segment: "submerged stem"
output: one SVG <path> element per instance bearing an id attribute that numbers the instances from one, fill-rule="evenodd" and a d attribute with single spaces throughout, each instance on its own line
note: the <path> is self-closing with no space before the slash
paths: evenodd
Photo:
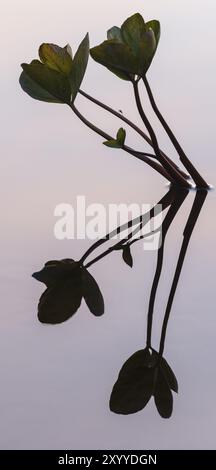
<path id="1" fill-rule="evenodd" d="M 202 191 L 197 191 L 193 204 L 192 208 L 187 221 L 183 234 L 183 240 L 175 272 L 169 296 L 165 313 L 162 329 L 160 343 L 159 355 L 162 357 L 164 351 L 165 341 L 168 323 L 175 294 L 184 262 L 188 247 L 191 236 L 199 216 L 207 195 L 207 189 Z"/>
<path id="2" fill-rule="evenodd" d="M 153 109 L 159 120 L 167 133 L 177 152 L 180 158 L 180 160 L 187 170 L 191 176 L 198 187 L 207 189 L 210 187 L 207 183 L 199 173 L 188 158 L 185 153 L 172 131 L 162 115 L 159 110 L 154 99 L 151 89 L 146 76 L 144 76 L 143 81 L 146 88 L 149 99 Z"/>
<path id="3" fill-rule="evenodd" d="M 145 225 L 154 217 L 158 215 L 161 212 L 165 210 L 167 206 L 169 206 L 171 202 L 169 198 L 173 198 L 173 193 L 171 189 L 159 203 L 154 206 L 150 211 L 142 215 L 138 218 L 140 222 L 138 227 L 131 231 L 127 237 L 106 250 L 85 265 L 85 268 L 89 268 L 89 267 L 97 262 L 120 247 L 121 247 L 135 236 L 139 232 L 140 232 Z M 81 264 L 85 258 L 86 260 L 86 255 L 85 254 L 80 261 Z M 131 225 L 134 225 L 137 218 L 130 222 Z M 119 228 L 114 231 L 121 231 L 123 227 L 119 227 Z M 127 223 L 126 226 L 129 227 L 129 223 Z M 160 203 L 163 201 L 163 204 Z"/>
<path id="4" fill-rule="evenodd" d="M 182 204 L 187 196 L 188 192 L 187 190 L 183 190 L 177 193 L 176 193 L 168 212 L 162 224 L 161 231 L 161 238 L 160 240 L 161 244 L 158 249 L 157 262 L 155 274 L 153 281 L 151 290 L 148 310 L 147 325 L 147 338 L 146 343 L 147 347 L 151 348 L 151 341 L 153 318 L 154 308 L 156 295 L 161 275 L 163 265 L 165 241 L 168 230 Z"/>
<path id="5" fill-rule="evenodd" d="M 84 254 L 80 260 L 80 264 L 84 264 L 83 263 L 89 255 L 107 241 L 116 235 L 116 232 L 120 233 L 122 231 L 126 230 L 128 227 L 128 221 L 112 231 L 108 233 L 102 238 L 95 242 Z M 162 198 L 157 204 L 158 206 L 162 206 L 164 211 L 171 203 L 173 198 L 173 191 L 171 188 Z M 139 223 L 142 216 L 139 216 L 130 221 L 131 226 L 135 225 Z M 148 214 L 149 218 L 152 216 L 152 208 Z M 154 206 L 153 211 L 155 207 L 156 206 Z"/>

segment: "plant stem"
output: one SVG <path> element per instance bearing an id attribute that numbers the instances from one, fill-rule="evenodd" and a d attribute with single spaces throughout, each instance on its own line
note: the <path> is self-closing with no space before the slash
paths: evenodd
<path id="1" fill-rule="evenodd" d="M 133 240 L 127 245 L 131 246 L 138 241 L 142 240 L 143 239 L 147 238 L 160 232 L 161 232 L 161 227 L 160 227 L 155 230 L 153 230 Z"/>
<path id="2" fill-rule="evenodd" d="M 122 148 L 124 150 L 128 153 L 134 156 L 138 159 L 146 163 L 151 167 L 154 169 L 172 183 L 175 183 L 175 181 L 163 166 L 156 161 L 152 160 L 148 157 L 145 155 L 141 154 L 138 152 L 124 145 Z"/>
<path id="3" fill-rule="evenodd" d="M 175 272 L 169 296 L 165 313 L 162 329 L 160 342 L 159 355 L 162 357 L 164 351 L 165 341 L 168 323 L 175 294 L 184 262 L 190 239 L 198 218 L 207 195 L 207 190 L 203 190 L 196 193 L 192 208 L 185 227 L 183 234 L 183 240 Z"/>
<path id="4" fill-rule="evenodd" d="M 177 184 L 186 188 L 187 188 L 191 187 L 187 180 L 175 169 L 170 164 L 163 155 L 161 155 L 157 140 L 157 138 L 153 129 L 146 115 L 143 110 L 139 94 L 138 85 L 137 81 L 133 83 L 135 98 L 136 102 L 139 113 L 142 119 L 144 124 L 148 131 L 154 148 L 155 153 L 158 159 L 163 166 L 171 176 Z"/>
<path id="5" fill-rule="evenodd" d="M 139 226 L 132 230 L 127 237 L 119 242 L 115 243 L 112 247 L 109 248 L 89 262 L 84 266 L 86 269 L 96 263 L 100 260 L 120 247 L 121 247 L 132 238 L 139 232 L 141 231 L 145 224 L 147 224 L 150 220 L 161 212 L 165 210 L 168 204 L 169 206 L 169 201 L 168 194 L 170 197 L 172 193 L 172 189 L 167 195 L 162 198 L 162 202 L 164 199 L 164 203 L 162 205 L 160 202 L 155 206 L 148 212 L 142 215 L 138 218 L 140 222 Z M 134 225 L 136 223 L 134 223 L 137 218 L 127 223 L 127 229 L 130 224 Z M 121 227 L 115 230 L 115 234 L 120 230 L 121 232 Z M 84 261 L 82 260 L 86 258 L 85 254 L 82 259 L 81 258 L 80 263 Z M 156 209 L 159 209 L 159 212 L 156 213 Z M 147 237 L 150 234 L 146 234 Z"/>
<path id="6" fill-rule="evenodd" d="M 87 250 L 79 261 L 80 264 L 83 264 L 86 259 L 89 256 L 98 248 L 117 234 L 115 233 L 120 233 L 125 230 L 127 230 L 129 226 L 137 225 L 138 223 L 142 223 L 142 225 L 149 222 L 150 219 L 156 215 L 156 210 L 157 206 L 162 212 L 168 207 L 169 207 L 172 202 L 173 198 L 173 188 L 171 188 L 149 212 L 140 216 L 136 217 L 132 220 L 130 222 L 126 222 L 115 229 L 111 232 L 106 234 L 105 237 L 98 240 Z M 127 240 L 123 240 L 117 243 L 111 251 L 118 248 L 116 247 Z M 92 261 L 95 263 L 98 258 L 99 257 L 95 258 L 90 262 L 92 265 Z M 111 252 L 108 249 L 107 251 L 107 252 Z M 135 234 L 133 232 L 133 237 Z M 101 255 L 100 258 L 101 260 Z"/>
<path id="7" fill-rule="evenodd" d="M 145 162 L 146 163 L 167 179 L 172 183 L 173 183 L 173 179 L 165 169 L 159 164 L 155 161 L 150 159 L 150 158 L 140 154 L 136 151 L 127 146 L 123 145 L 122 149 L 126 151 L 128 153 L 134 156 L 138 159 Z M 114 138 L 96 126 L 85 118 L 78 110 L 73 103 L 72 105 L 71 103 L 70 107 L 79 119 L 88 127 L 96 133 L 101 136 L 106 140 L 111 140 Z"/>
<path id="8" fill-rule="evenodd" d="M 162 224 L 161 231 L 161 241 L 160 239 L 161 244 L 158 249 L 157 262 L 155 274 L 150 295 L 149 305 L 148 309 L 147 326 L 147 333 L 146 346 L 150 348 L 151 346 L 151 342 L 152 328 L 154 308 L 156 295 L 159 283 L 163 265 L 165 240 L 168 230 L 182 204 L 187 196 L 188 192 L 187 190 L 183 190 L 175 193 L 175 196 L 172 202 L 168 212 Z"/>
<path id="9" fill-rule="evenodd" d="M 117 231 L 119 233 L 127 229 L 129 224 L 128 222 L 127 222 L 118 227 L 118 228 L 107 234 L 102 238 L 95 242 L 84 254 L 80 260 L 80 264 L 84 264 L 83 263 L 90 254 L 98 248 L 104 243 L 116 235 Z M 149 218 L 154 213 L 155 215 L 155 207 L 158 206 L 162 206 L 163 210 L 164 210 L 171 204 L 173 197 L 173 189 L 170 189 L 162 198 L 157 204 L 148 214 Z M 131 226 L 138 224 L 143 216 L 139 216 L 130 221 Z"/>
<path id="10" fill-rule="evenodd" d="M 187 170 L 191 176 L 198 187 L 207 189 L 210 187 L 209 186 L 196 169 L 186 155 L 175 136 L 159 110 L 154 99 L 150 86 L 146 77 L 147 76 L 144 76 L 143 81 L 146 88 L 149 99 L 153 109 L 159 120 L 167 133 L 177 152 L 180 158 L 180 160 Z"/>
<path id="11" fill-rule="evenodd" d="M 126 117 L 122 114 L 113 109 L 109 106 L 96 99 L 82 90 L 80 88 L 79 93 L 87 99 L 105 110 L 112 114 L 124 122 L 136 132 L 152 147 L 153 147 L 152 141 L 151 140 L 139 127 Z M 174 168 L 180 172 L 180 174 L 187 179 L 189 178 L 189 175 L 182 170 L 160 149 L 160 152 Z M 153 158 L 157 158 L 156 156 L 149 154 L 145 153 L 146 156 L 150 156 Z"/>

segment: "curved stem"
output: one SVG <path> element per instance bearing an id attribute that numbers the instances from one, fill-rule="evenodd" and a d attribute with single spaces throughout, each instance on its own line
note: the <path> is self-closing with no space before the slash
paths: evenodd
<path id="1" fill-rule="evenodd" d="M 115 116 L 120 119 L 124 122 L 129 126 L 135 130 L 142 138 L 152 146 L 152 143 L 149 137 L 135 124 L 122 114 L 119 112 L 118 112 L 107 105 L 96 99 L 82 90 L 79 90 L 79 93 L 86 98 L 92 102 Z"/>
<path id="2" fill-rule="evenodd" d="M 82 257 L 79 262 L 82 264 L 90 254 L 98 248 L 104 243 L 109 240 L 116 235 L 117 231 L 119 233 L 127 229 L 129 224 L 130 223 L 126 222 L 111 232 L 106 234 L 105 237 L 102 238 L 97 241 L 86 251 Z M 162 198 L 153 209 L 152 208 L 148 214 L 149 219 L 148 220 L 153 216 L 153 212 L 155 215 L 155 207 L 158 206 L 162 206 L 162 210 L 164 210 L 171 204 L 173 197 L 173 189 L 170 189 Z M 143 216 L 139 216 L 130 221 L 131 226 L 138 224 Z"/>
<path id="3" fill-rule="evenodd" d="M 177 152 L 180 158 L 180 160 L 190 174 L 197 186 L 201 188 L 209 188 L 209 186 L 196 169 L 186 155 L 178 141 L 169 126 L 160 112 L 157 106 L 152 93 L 150 86 L 146 77 L 146 75 L 143 79 L 144 84 L 146 88 L 149 99 L 153 109 L 159 120 L 167 133 Z"/>
<path id="4" fill-rule="evenodd" d="M 136 132 L 152 147 L 153 147 L 153 145 L 151 140 L 139 127 L 126 117 L 109 106 L 96 99 L 82 90 L 80 88 L 79 93 L 87 99 L 103 109 L 107 111 L 118 118 L 124 122 Z M 174 168 L 180 172 L 184 178 L 188 179 L 189 175 L 179 168 L 160 148 L 160 152 Z M 157 158 L 156 156 L 151 154 L 145 153 L 146 156 L 149 156 L 153 158 Z"/>
<path id="5" fill-rule="evenodd" d="M 142 119 L 144 124 L 148 131 L 154 148 L 155 153 L 158 159 L 163 166 L 175 181 L 178 184 L 186 188 L 190 187 L 190 185 L 187 180 L 185 180 L 179 172 L 173 168 L 163 155 L 161 155 L 160 150 L 158 144 L 157 138 L 151 125 L 146 115 L 143 110 L 139 94 L 138 86 L 138 82 L 133 82 L 135 98 L 136 102 L 139 113 Z"/>
<path id="6" fill-rule="evenodd" d="M 145 162 L 146 163 L 167 179 L 171 182 L 173 183 L 173 179 L 165 169 L 155 161 L 153 159 L 153 161 L 148 157 L 142 154 L 140 154 L 136 151 L 127 146 L 123 145 L 122 149 L 126 151 L 128 153 L 134 156 L 138 159 Z M 78 110 L 73 103 L 72 105 L 71 103 L 70 107 L 79 119 L 88 127 L 96 133 L 101 136 L 106 140 L 111 140 L 114 138 L 96 126 L 85 118 Z"/>
<path id="7" fill-rule="evenodd" d="M 154 217 L 159 214 L 159 213 L 165 209 L 165 206 L 158 203 L 148 212 L 140 216 L 139 219 L 141 221 L 138 227 L 131 231 L 128 236 L 119 242 L 116 243 L 105 251 L 99 255 L 91 261 L 85 265 L 85 268 L 88 268 L 100 260 L 120 247 L 121 247 L 132 238 L 139 232 L 141 231 L 144 226 L 145 225 Z M 129 222 L 131 223 L 128 222 L 127 227 L 133 225 L 134 225 L 134 221 Z M 156 212 L 156 209 L 160 209 L 158 210 Z M 116 230 L 119 231 L 119 229 Z M 149 236 L 149 234 L 146 235 Z"/>

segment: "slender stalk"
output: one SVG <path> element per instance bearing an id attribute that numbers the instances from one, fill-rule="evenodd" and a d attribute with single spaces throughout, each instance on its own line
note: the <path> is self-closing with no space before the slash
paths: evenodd
<path id="1" fill-rule="evenodd" d="M 180 158 L 180 160 L 187 170 L 191 176 L 198 187 L 207 189 L 210 187 L 207 183 L 199 173 L 188 158 L 185 153 L 172 131 L 162 115 L 159 110 L 154 99 L 150 86 L 146 77 L 146 75 L 143 79 L 144 84 L 146 88 L 148 96 L 153 109 L 159 120 L 167 133 L 177 152 Z"/>
<path id="2" fill-rule="evenodd" d="M 174 182 L 173 179 L 167 171 L 160 165 L 155 161 L 153 159 L 153 161 L 149 158 L 142 154 L 142 155 L 137 152 L 129 147 L 125 146 L 121 147 L 128 153 L 134 156 L 138 159 L 145 162 L 146 163 L 172 183 Z M 96 126 L 85 118 L 78 110 L 73 103 L 72 105 L 71 103 L 70 107 L 79 119 L 88 127 L 96 133 L 101 136 L 106 140 L 111 140 L 114 138 Z"/>
<path id="3" fill-rule="evenodd" d="M 124 239 L 119 242 L 118 242 L 108 249 L 96 257 L 85 265 L 85 268 L 87 268 L 99 261 L 112 252 L 123 246 L 125 243 L 126 242 L 130 240 L 135 234 L 141 230 L 143 226 L 143 222 L 140 223 L 140 224 L 135 230 L 131 231 L 127 238 Z"/>
<path id="4" fill-rule="evenodd" d="M 116 235 L 117 231 L 119 233 L 127 229 L 129 224 L 128 222 L 126 222 L 111 232 L 106 234 L 105 237 L 102 238 L 95 242 L 84 254 L 80 260 L 80 265 L 81 263 L 82 265 L 89 255 L 107 241 L 109 240 Z M 173 189 L 170 189 L 162 198 L 156 205 L 155 207 L 148 212 L 148 221 L 152 215 L 153 214 L 155 214 L 155 210 L 156 206 L 162 206 L 163 210 L 164 210 L 171 204 L 173 197 Z M 133 225 L 137 225 L 140 221 L 145 215 L 144 214 L 142 215 L 137 217 L 130 221 L 130 225 L 133 226 Z"/>
<path id="5" fill-rule="evenodd" d="M 161 232 L 161 227 L 157 228 L 159 229 L 153 230 L 151 231 L 135 239 L 134 239 L 129 243 L 127 244 L 130 246 L 137 242 L 138 241 L 142 240 L 143 239 L 147 238 L 160 232 Z"/>
<path id="6" fill-rule="evenodd" d="M 165 241 L 168 230 L 182 204 L 187 196 L 188 192 L 186 189 L 177 193 L 176 194 L 174 199 L 164 220 L 162 224 L 161 231 L 161 241 L 160 239 L 161 244 L 158 250 L 157 262 L 155 274 L 150 295 L 147 322 L 147 336 L 146 343 L 147 347 L 151 348 L 151 341 L 153 318 L 154 308 L 156 295 L 161 275 L 163 265 Z"/>
<path id="7" fill-rule="evenodd" d="M 204 191 L 198 191 L 196 194 L 193 205 L 184 230 L 183 235 L 184 236 L 178 260 L 170 292 L 166 309 L 162 329 L 160 343 L 159 355 L 162 357 L 164 351 L 165 341 L 168 323 L 175 294 L 184 262 L 190 239 L 198 218 L 207 195 L 207 191 L 203 190 Z"/>
<path id="8" fill-rule="evenodd" d="M 153 145 L 151 140 L 139 127 L 126 117 L 109 106 L 96 99 L 82 90 L 80 88 L 79 93 L 87 99 L 115 116 L 124 122 L 136 132 L 152 147 L 153 147 Z M 179 168 L 160 148 L 160 152 L 174 168 L 180 172 L 184 178 L 188 179 L 189 175 Z M 143 155 L 149 156 L 153 158 L 157 158 L 156 156 L 151 154 L 146 153 Z"/>
<path id="9" fill-rule="evenodd" d="M 146 115 L 143 110 L 139 94 L 138 86 L 138 82 L 133 82 L 135 98 L 136 102 L 139 113 L 142 119 L 144 124 L 148 131 L 154 148 L 155 153 L 158 159 L 163 166 L 175 181 L 178 184 L 186 188 L 187 188 L 191 187 L 187 180 L 184 178 L 182 176 L 177 170 L 173 168 L 163 155 L 161 155 L 160 150 L 158 144 L 157 138 L 153 129 Z"/>
<path id="10" fill-rule="evenodd" d="M 130 148 L 124 145 L 122 148 L 128 153 L 134 156 L 138 159 L 148 164 L 151 168 L 155 169 L 158 173 L 165 177 L 166 179 L 172 183 L 175 183 L 175 181 L 173 177 L 171 177 L 171 176 L 163 166 L 156 161 L 152 160 L 146 156 L 137 152 Z"/>
<path id="11" fill-rule="evenodd" d="M 124 239 L 119 242 L 118 242 L 101 254 L 99 255 L 84 266 L 87 268 L 94 264 L 105 257 L 107 255 L 114 251 L 120 247 L 121 247 L 132 238 L 139 232 L 140 232 L 145 224 L 149 222 L 149 218 L 151 218 L 155 216 L 155 214 L 154 209 L 151 209 L 150 213 L 148 213 L 140 217 L 141 218 L 141 222 L 138 227 L 131 231 L 127 238 Z"/>

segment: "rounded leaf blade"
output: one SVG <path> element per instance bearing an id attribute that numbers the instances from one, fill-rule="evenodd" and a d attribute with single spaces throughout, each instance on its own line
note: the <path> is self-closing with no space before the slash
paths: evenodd
<path id="1" fill-rule="evenodd" d="M 136 13 L 130 17 L 122 24 L 121 28 L 121 32 L 124 42 L 133 50 L 134 54 L 139 55 L 140 48 L 140 44 L 143 38 L 146 31 L 146 28 L 144 20 L 142 16 L 138 13 Z"/>
<path id="2" fill-rule="evenodd" d="M 163 357 L 161 360 L 161 365 L 164 375 L 171 390 L 172 390 L 177 393 L 178 393 L 178 382 L 176 377 L 174 373 L 167 362 Z"/>
<path id="3" fill-rule="evenodd" d="M 58 261 L 53 260 L 46 263 L 45 264 L 41 271 L 36 272 L 32 274 L 32 277 L 39 281 L 43 283 L 48 287 L 52 286 L 57 283 L 61 282 L 70 277 L 80 276 L 80 269 L 78 264 L 74 260 L 70 260 L 70 262 Z"/>
<path id="4" fill-rule="evenodd" d="M 82 288 L 81 277 L 76 277 L 67 279 L 62 282 L 50 287 L 43 293 L 40 299 L 38 307 L 38 318 L 41 323 L 52 324 L 58 324 L 64 322 L 74 315 L 80 306 L 82 298 Z"/>
<path id="5" fill-rule="evenodd" d="M 129 245 L 126 245 L 123 249 L 122 257 L 126 264 L 132 268 L 133 266 L 133 259 L 131 254 L 131 250 Z"/>
<path id="6" fill-rule="evenodd" d="M 118 71 L 123 72 L 127 74 L 130 80 L 130 74 L 137 74 L 137 60 L 133 54 L 131 50 L 127 44 L 120 43 L 118 40 L 114 39 L 112 40 L 108 40 L 90 50 L 91 57 L 97 62 L 103 65 L 109 69 L 115 69 Z"/>
<path id="7" fill-rule="evenodd" d="M 117 27 L 118 26 L 114 26 L 108 30 L 107 33 L 107 38 L 108 40 L 115 39 L 120 42 L 123 42 L 122 34 L 121 32 L 121 28 Z"/>
<path id="8" fill-rule="evenodd" d="M 104 314 L 104 300 L 101 292 L 99 287 L 97 283 L 91 274 L 84 268 L 83 267 L 82 272 L 82 273 L 83 296 L 88 307 L 92 314 L 96 316 L 100 316 Z"/>
<path id="9" fill-rule="evenodd" d="M 146 406 L 150 399 L 152 395 L 153 378 L 151 370 L 146 369 L 145 374 L 141 377 L 129 377 L 127 380 L 123 379 L 124 380 L 119 379 L 115 384 L 112 391 L 110 399 L 110 410 L 117 414 L 121 414 L 126 415 L 135 413 L 140 411 Z"/>
<path id="10" fill-rule="evenodd" d="M 30 78 L 30 76 L 26 74 L 27 73 L 23 71 L 20 76 L 19 82 L 24 92 L 26 93 L 32 98 L 40 101 L 54 103 L 61 103 L 63 102 L 51 94 L 42 87 L 40 85 Z"/>
<path id="11" fill-rule="evenodd" d="M 173 398 L 172 393 L 170 389 L 162 371 L 159 367 L 157 371 L 157 374 L 156 381 L 155 385 L 154 394 L 155 403 L 159 414 L 160 414 L 160 416 L 166 419 L 170 418 L 172 414 L 173 408 Z"/>
<path id="12" fill-rule="evenodd" d="M 25 73 L 31 80 L 27 85 L 33 84 L 32 94 L 30 88 L 27 92 L 27 88 L 24 90 L 31 96 L 35 95 L 37 99 L 44 101 L 47 93 L 51 96 L 52 102 L 60 102 L 69 104 L 71 99 L 71 89 L 69 81 L 66 77 L 55 70 L 51 69 L 46 65 L 37 60 L 33 60 L 30 64 L 22 64 L 22 67 Z M 41 88 L 46 94 L 40 97 L 40 92 Z"/>
<path id="13" fill-rule="evenodd" d="M 152 29 L 154 33 L 157 45 L 158 45 L 160 38 L 161 30 L 160 26 L 160 22 L 157 20 L 151 20 L 146 23 L 146 28 L 147 30 Z"/>
<path id="14" fill-rule="evenodd" d="M 51 68 L 66 75 L 67 77 L 70 73 L 72 68 L 72 58 L 68 51 L 68 46 L 64 47 L 63 48 L 55 44 L 49 43 L 42 43 L 39 49 L 39 56 L 42 62 Z"/>

